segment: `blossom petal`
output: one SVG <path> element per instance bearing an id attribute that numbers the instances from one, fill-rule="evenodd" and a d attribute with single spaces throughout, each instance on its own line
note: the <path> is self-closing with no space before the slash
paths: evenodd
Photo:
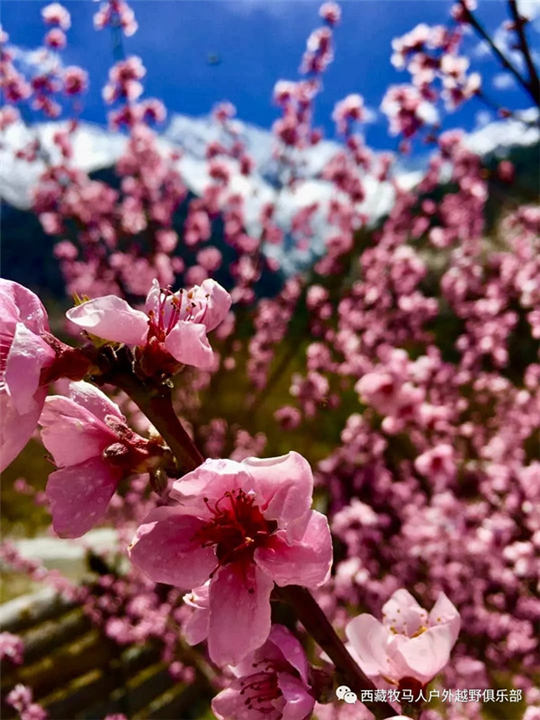
<path id="1" fill-rule="evenodd" d="M 54 530 L 61 537 L 75 538 L 81 536 L 90 530 L 104 515 L 119 482 L 119 475 L 111 466 L 100 458 L 91 458 L 85 462 L 68 468 L 63 468 L 52 473 L 49 477 L 46 489 L 46 493 L 50 503 Z"/>
<path id="2" fill-rule="evenodd" d="M 130 548 L 131 561 L 154 581 L 169 584 L 187 590 L 201 586 L 208 578 L 217 563 L 214 551 L 210 548 L 203 547 L 193 538 L 204 523 L 196 518 L 177 513 L 174 507 L 162 507 L 154 510 L 147 516 L 137 531 Z"/>
<path id="3" fill-rule="evenodd" d="M 227 664 L 236 665 L 250 652 L 263 644 L 268 638 L 271 627 L 270 596 L 273 586 L 273 581 L 269 576 L 253 564 L 246 565 L 231 563 L 220 568 L 210 583 L 210 624 L 208 640 L 209 653 L 212 660 L 219 665 Z"/>
<path id="4" fill-rule="evenodd" d="M 27 288 L 16 282 L 0 278 L 0 315 L 3 324 L 10 323 L 22 322 L 29 330 L 38 335 L 42 332 L 49 331 L 49 324 L 46 310 L 37 296 Z"/>
<path id="5" fill-rule="evenodd" d="M 307 690 L 307 686 L 288 672 L 278 673 L 278 685 L 286 702 L 282 712 L 282 720 L 303 720 L 311 714 L 315 703 L 314 699 Z"/>
<path id="6" fill-rule="evenodd" d="M 169 352 L 178 362 L 206 370 L 211 369 L 214 364 L 214 354 L 206 336 L 206 328 L 204 324 L 185 321 L 179 321 L 167 336 L 165 340 L 165 347 Z"/>
<path id="7" fill-rule="evenodd" d="M 389 639 L 389 630 L 370 614 L 361 614 L 349 622 L 346 628 L 346 634 L 356 655 L 359 665 L 365 674 L 372 677 L 382 674 L 386 674 L 391 666 L 391 662 L 386 651 L 386 645 Z"/>
<path id="8" fill-rule="evenodd" d="M 187 621 L 183 626 L 183 632 L 187 642 L 191 645 L 195 645 L 201 642 L 207 638 L 209 630 L 209 583 L 205 583 L 203 586 L 193 589 L 191 593 L 183 597 L 185 604 L 193 607 L 193 612 Z"/>
<path id="9" fill-rule="evenodd" d="M 41 369 L 52 363 L 55 357 L 55 351 L 37 335 L 27 328 L 23 323 L 19 321 L 16 325 L 12 343 L 7 357 L 5 372 L 5 382 L 17 412 L 23 414 L 31 412 L 35 405 L 34 396 L 39 386 Z"/>
<path id="10" fill-rule="evenodd" d="M 68 382 L 66 390 L 66 394 L 75 402 L 89 411 L 93 415 L 100 420 L 104 422 L 107 415 L 112 415 L 126 423 L 126 419 L 117 405 L 104 394 L 101 390 L 87 382 L 82 381 L 76 382 Z"/>
<path id="11" fill-rule="evenodd" d="M 439 673 L 442 668 L 447 664 L 454 641 L 452 631 L 449 625 L 442 625 L 431 628 L 417 637 L 402 643 L 395 653 L 397 659 L 402 659 L 410 671 L 410 675 L 424 683 L 428 682 Z"/>
<path id="12" fill-rule="evenodd" d="M 61 396 L 47 397 L 39 422 L 42 427 L 41 435 L 44 446 L 53 456 L 56 465 L 63 467 L 76 465 L 91 458 L 100 456 L 104 449 L 117 440 L 116 435 L 100 420 L 74 400 Z"/>
<path id="13" fill-rule="evenodd" d="M 20 414 L 15 407 L 11 396 L 4 390 L 0 391 L 0 448 L 1 452 L 0 471 L 4 470 L 19 454 L 27 444 L 37 426 L 47 392 L 47 388 L 39 388 L 33 397 L 35 403 L 27 413 Z"/>
<path id="14" fill-rule="evenodd" d="M 396 633 L 405 635 L 410 638 L 423 626 L 427 627 L 428 621 L 428 616 L 427 611 L 423 609 L 411 594 L 405 589 L 398 589 L 392 596 L 383 607 L 383 621 L 386 626 L 393 628 Z"/>
<path id="15" fill-rule="evenodd" d="M 293 545 L 289 545 L 286 541 L 284 532 L 280 532 L 271 537 L 268 546 L 256 549 L 254 557 L 256 563 L 280 586 L 295 584 L 313 588 L 319 586 L 326 581 L 329 575 L 332 562 L 332 543 L 327 518 L 316 511 L 312 511 L 304 535 L 300 541 L 295 541 Z"/>
<path id="16" fill-rule="evenodd" d="M 151 311 L 155 313 L 159 313 L 159 308 L 161 295 L 161 291 L 158 280 L 154 278 L 150 289 L 147 295 L 145 303 L 145 311 L 147 314 Z"/>
<path id="17" fill-rule="evenodd" d="M 106 340 L 133 345 L 139 345 L 144 343 L 148 332 L 148 317 L 145 313 L 135 310 L 123 299 L 113 295 L 109 295 L 85 302 L 67 311 L 66 316 L 77 325 L 90 333 Z"/>
<path id="18" fill-rule="evenodd" d="M 294 667 L 298 672 L 303 682 L 307 685 L 308 681 L 308 664 L 305 652 L 299 640 L 284 626 L 277 624 L 273 624 L 269 638 L 269 642 L 273 643 L 281 652 L 286 661 Z"/>
<path id="19" fill-rule="evenodd" d="M 216 696 L 212 701 L 212 711 L 218 720 L 230 720 L 230 718 L 241 718 L 240 713 L 247 709 L 244 696 L 240 694 L 240 689 L 238 681 L 234 681 L 232 685 L 219 693 Z"/>
<path id="20" fill-rule="evenodd" d="M 253 490 L 254 482 L 250 475 L 244 471 L 241 464 L 235 461 L 227 459 L 207 459 L 202 465 L 174 482 L 169 496 L 179 502 L 182 507 L 185 503 L 186 511 L 198 517 L 210 517 L 211 514 L 204 499 L 212 506 L 227 493 L 240 488 L 247 493 Z"/>
<path id="21" fill-rule="evenodd" d="M 305 458 L 298 453 L 292 451 L 285 455 L 267 459 L 247 458 L 240 463 L 250 473 L 257 483 L 257 492 L 263 497 L 260 506 L 266 519 L 272 519 L 277 520 L 280 526 L 284 526 L 308 512 L 311 506 L 313 487 L 313 477 L 310 465 Z"/>
<path id="22" fill-rule="evenodd" d="M 225 318 L 231 306 L 231 296 L 221 285 L 212 279 L 207 279 L 201 285 L 201 290 L 208 296 L 207 303 L 207 308 L 202 321 L 206 327 L 207 331 L 209 332 L 216 328 Z"/>
<path id="23" fill-rule="evenodd" d="M 429 622 L 431 627 L 441 624 L 445 624 L 449 625 L 454 644 L 459 634 L 461 623 L 461 619 L 458 610 L 443 592 L 441 592 L 429 615 Z"/>

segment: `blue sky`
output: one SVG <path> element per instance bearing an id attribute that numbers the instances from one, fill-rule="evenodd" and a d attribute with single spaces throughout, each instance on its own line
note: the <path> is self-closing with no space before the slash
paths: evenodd
<path id="1" fill-rule="evenodd" d="M 216 102 L 227 99 L 237 106 L 239 119 L 269 128 L 279 114 L 271 99 L 273 86 L 278 79 L 297 79 L 299 65 L 308 34 L 319 25 L 318 9 L 321 3 L 310 0 L 136 0 L 131 3 L 139 23 L 139 31 L 132 37 L 124 40 L 126 53 L 141 56 L 146 67 L 145 97 L 156 97 L 164 101 L 169 111 L 192 115 L 206 115 Z M 327 137 L 335 136 L 331 114 L 336 101 L 353 92 L 362 93 L 368 106 L 378 109 L 386 87 L 390 84 L 408 82 L 409 74 L 395 71 L 390 62 L 392 38 L 402 35 L 421 22 L 429 24 L 445 23 L 452 3 L 446 0 L 347 0 L 342 3 L 343 18 L 335 33 L 335 59 L 324 78 L 324 91 L 317 100 L 316 123 L 324 128 Z M 92 18 L 99 5 L 89 0 L 71 0 L 63 3 L 72 14 L 72 26 L 68 33 L 68 48 L 62 53 L 65 65 L 79 64 L 89 70 L 91 85 L 81 117 L 102 124 L 106 122 L 101 90 L 112 62 L 112 45 L 109 31 L 94 32 Z M 27 49 L 37 48 L 44 34 L 40 11 L 47 3 L 34 0 L 3 0 L 2 23 L 12 43 Z M 475 48 L 472 66 L 483 74 L 486 92 L 513 109 L 526 108 L 531 104 L 516 85 L 501 76 L 501 69 L 478 47 L 478 40 L 470 38 L 470 48 Z M 505 0 L 480 0 L 477 14 L 492 33 L 507 17 Z M 447 126 L 462 126 L 469 130 L 488 118 L 479 102 L 472 102 L 445 122 Z M 395 148 L 397 140 L 388 138 L 386 119 L 379 113 L 378 120 L 367 128 L 367 140 L 375 148 Z M 208 65 L 208 53 L 217 53 L 221 59 L 221 65 Z"/>

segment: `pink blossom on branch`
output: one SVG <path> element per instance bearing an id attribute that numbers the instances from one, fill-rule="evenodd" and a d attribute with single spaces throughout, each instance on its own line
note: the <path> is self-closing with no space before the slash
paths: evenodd
<path id="1" fill-rule="evenodd" d="M 411 681 L 425 685 L 437 675 L 448 662 L 451 650 L 457 639 L 461 623 L 459 613 L 444 593 L 440 593 L 437 601 L 429 615 L 406 589 L 397 590 L 383 608 L 383 619 L 382 623 L 370 614 L 363 614 L 350 621 L 345 631 L 351 644 L 353 653 L 365 674 L 379 684 L 409 686 Z"/>
<path id="2" fill-rule="evenodd" d="M 321 18 L 327 22 L 330 26 L 334 26 L 340 22 L 341 16 L 341 10 L 340 6 L 336 3 L 332 2 L 326 2 L 320 7 L 319 14 Z"/>
<path id="3" fill-rule="evenodd" d="M 12 281 L 0 279 L 0 312 L 2 319 L 0 334 L 0 400 L 1 408 L 0 431 L 2 458 L 0 466 L 2 470 L 10 464 L 25 446 L 35 429 L 48 389 L 40 383 L 42 369 L 52 366 L 56 353 L 42 337 L 42 333 L 48 333 L 49 325 L 46 311 L 38 297 L 28 289 Z"/>
<path id="4" fill-rule="evenodd" d="M 32 689 L 20 683 L 18 683 L 5 698 L 6 703 L 18 711 L 20 720 L 46 720 L 48 714 L 41 705 L 33 702 L 33 694 Z"/>
<path id="5" fill-rule="evenodd" d="M 218 720 L 234 720 L 238 718 L 249 718 L 253 720 L 304 720 L 310 716 L 315 703 L 308 680 L 308 662 L 301 644 L 288 629 L 281 625 L 273 625 L 268 639 L 259 649 L 252 653 L 239 665 L 231 669 L 237 677 L 230 686 L 218 694 L 212 702 L 212 709 Z"/>
<path id="6" fill-rule="evenodd" d="M 332 560 L 332 547 L 328 523 L 323 514 L 310 510 L 313 487 L 313 476 L 308 462 L 295 451 L 284 456 L 265 459 L 248 458 L 240 463 L 230 460 L 208 460 L 200 467 L 174 483 L 170 496 L 177 504 L 152 511 L 138 530 L 131 548 L 131 561 L 153 580 L 188 589 L 199 588 L 210 578 L 208 589 L 208 641 L 210 656 L 218 664 L 235 664 L 267 640 L 270 630 L 270 596 L 274 583 L 280 586 L 299 584 L 313 589 L 327 580 Z"/>
<path id="7" fill-rule="evenodd" d="M 138 30 L 138 23 L 136 22 L 134 12 L 124 0 L 106 0 L 106 2 L 102 3 L 99 10 L 94 16 L 94 26 L 96 30 L 100 30 L 108 26 L 120 28 L 126 37 L 132 36 Z"/>
<path id="8" fill-rule="evenodd" d="M 139 356 L 143 369 L 150 375 L 157 371 L 173 370 L 180 364 L 187 364 L 203 369 L 211 368 L 214 361 L 213 352 L 206 335 L 223 321 L 231 305 L 231 297 L 218 283 L 209 279 L 187 291 L 181 290 L 175 293 L 169 290 L 160 289 L 155 279 L 147 297 L 144 312 L 131 308 L 125 300 L 113 295 L 87 301 L 67 312 L 68 319 L 91 334 L 109 341 L 122 343 L 140 349 Z"/>
<path id="9" fill-rule="evenodd" d="M 0 632 L 0 660 L 8 660 L 15 665 L 19 665 L 22 664 L 24 655 L 24 642 L 20 637 L 9 632 Z"/>
<path id="10" fill-rule="evenodd" d="M 50 503 L 55 532 L 62 537 L 79 537 L 92 528 L 103 516 L 120 481 L 128 475 L 146 471 L 159 462 L 164 450 L 157 442 L 142 438 L 127 427 L 125 418 L 117 406 L 98 389 L 88 383 L 78 382 L 67 385 L 68 397 L 54 396 L 47 398 L 39 421 L 42 428 L 41 436 L 44 446 L 52 455 L 59 469 L 49 476 L 46 492 Z"/>
<path id="11" fill-rule="evenodd" d="M 69 12 L 61 5 L 55 2 L 48 5 L 42 9 L 41 14 L 45 24 L 56 25 L 63 30 L 69 29 L 71 25 L 71 17 Z"/>

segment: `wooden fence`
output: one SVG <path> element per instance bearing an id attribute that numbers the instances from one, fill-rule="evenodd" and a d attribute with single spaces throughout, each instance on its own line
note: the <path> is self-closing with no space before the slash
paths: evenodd
<path id="1" fill-rule="evenodd" d="M 22 683 L 32 688 L 34 701 L 38 702 L 48 711 L 50 720 L 102 720 L 107 714 L 122 713 L 130 720 L 160 719 L 165 720 L 190 720 L 203 717 L 208 700 L 200 702 L 202 698 L 211 696 L 208 682 L 199 672 L 193 685 L 179 683 L 171 678 L 164 663 L 160 661 L 159 647 L 151 644 L 143 645 L 121 646 L 104 636 L 103 632 L 93 625 L 80 606 L 64 599 L 48 588 L 0 606 L 0 631 L 8 631 L 20 636 L 24 643 L 24 664 L 15 667 L 9 660 L 2 663 L 0 716 L 5 720 L 18 717 L 17 712 L 5 703 L 5 697 L 17 683 Z"/>

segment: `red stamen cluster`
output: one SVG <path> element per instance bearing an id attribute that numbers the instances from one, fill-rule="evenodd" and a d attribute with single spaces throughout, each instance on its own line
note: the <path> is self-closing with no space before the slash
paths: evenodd
<path id="1" fill-rule="evenodd" d="M 277 522 L 266 520 L 255 502 L 255 497 L 238 488 L 226 493 L 212 507 L 208 499 L 204 497 L 204 501 L 213 518 L 197 533 L 196 539 L 204 546 L 215 546 L 217 557 L 219 561 L 218 567 L 234 562 L 251 560 L 255 549 L 264 545 L 269 537 L 277 530 Z"/>

